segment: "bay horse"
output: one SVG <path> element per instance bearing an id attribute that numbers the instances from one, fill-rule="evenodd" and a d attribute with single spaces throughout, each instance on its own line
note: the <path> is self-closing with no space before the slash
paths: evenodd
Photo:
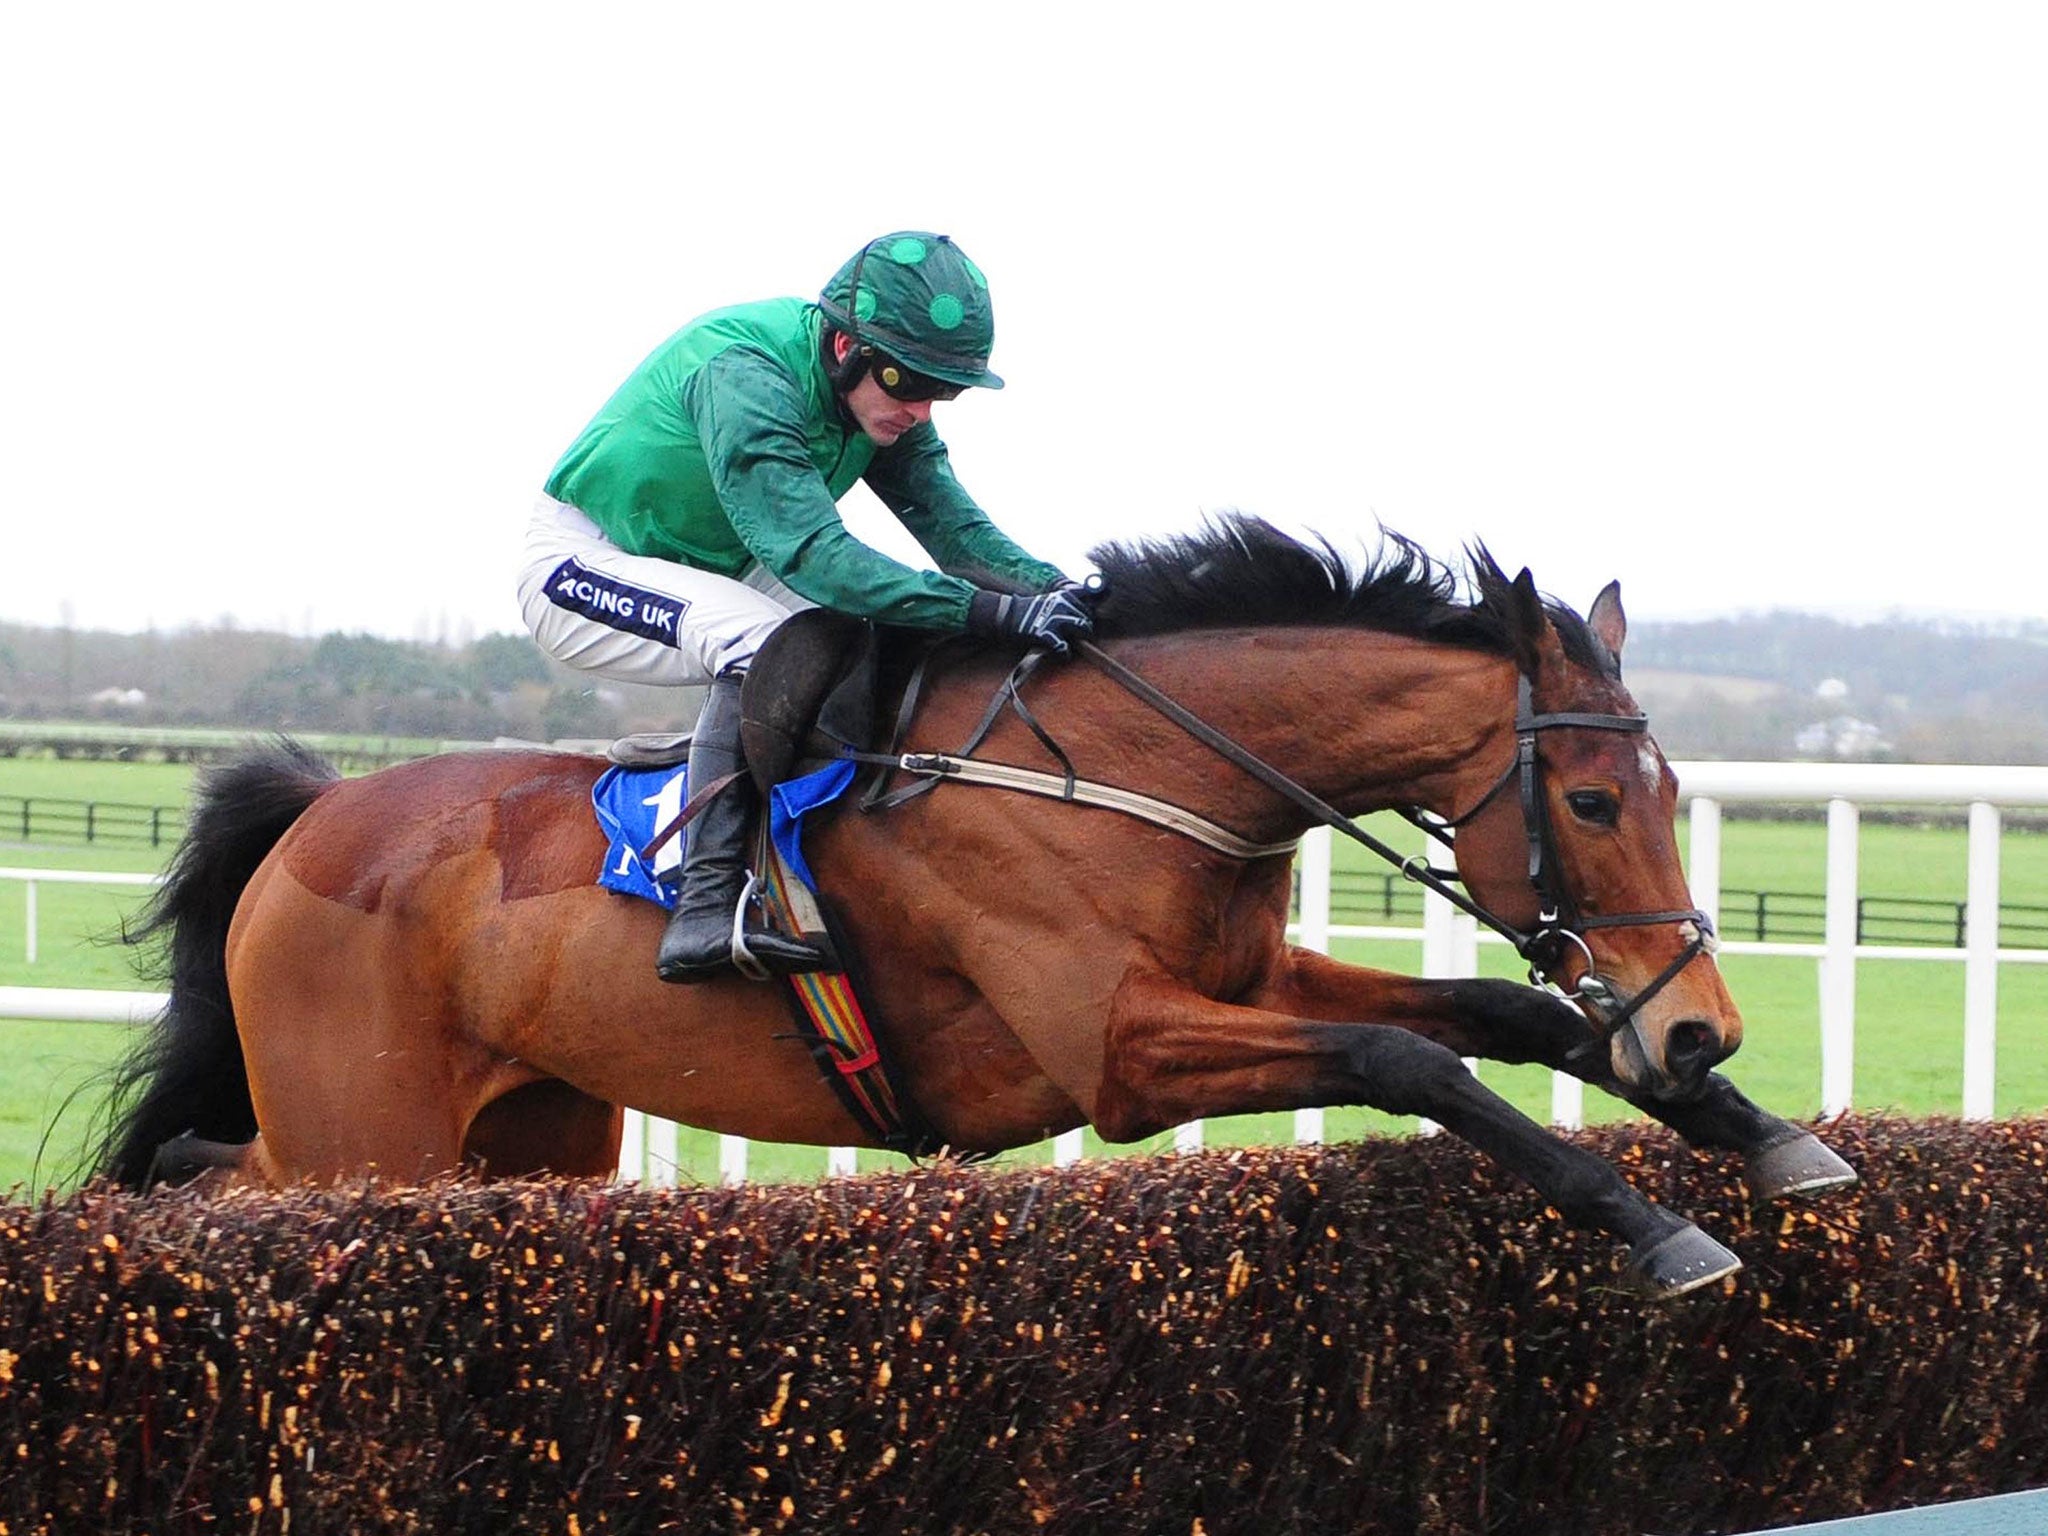
<path id="1" fill-rule="evenodd" d="M 1622 1096 L 1701 1145 L 1743 1152 L 1760 1194 L 1806 1192 L 1855 1178 L 1813 1135 L 1761 1111 L 1711 1068 L 1739 1045 L 1743 1028 L 1686 887 L 1675 845 L 1676 783 L 1619 677 L 1626 622 L 1613 584 L 1583 618 L 1472 550 L 1468 598 L 1455 572 L 1392 533 L 1363 567 L 1238 516 L 1186 536 L 1095 551 L 1108 587 L 1096 613 L 1101 665 L 1042 666 L 1028 683 L 1029 709 L 999 716 L 977 751 L 992 762 L 1043 767 L 1055 739 L 1079 776 L 1144 792 L 1269 850 L 1247 857 L 1112 810 L 953 784 L 873 815 L 837 806 L 807 832 L 806 853 L 865 963 L 866 1005 L 909 1099 L 954 1152 L 992 1154 L 1090 1123 L 1109 1141 L 1128 1142 L 1201 1117 L 1350 1103 L 1429 1117 L 1523 1175 L 1552 1207 L 1629 1243 L 1631 1272 L 1652 1291 L 1679 1293 L 1739 1268 L 1735 1255 L 1483 1087 L 1459 1057 L 1545 1063 Z M 682 989 L 657 982 L 651 962 L 663 914 L 593 885 L 605 852 L 589 803 L 601 759 L 526 750 L 440 755 L 346 780 L 286 742 L 212 774 L 141 936 L 166 934 L 170 1002 L 112 1100 L 96 1171 L 130 1187 L 148 1183 L 166 1146 L 204 1149 L 226 1178 L 282 1184 L 376 1172 L 408 1181 L 449 1173 L 608 1175 L 616 1166 L 622 1106 L 754 1140 L 872 1146 L 798 1042 L 777 989 L 736 978 Z M 1426 980 L 1345 964 L 1286 942 L 1292 842 L 1311 824 L 1303 802 L 1349 817 L 1404 806 L 1456 828 L 1458 870 L 1473 903 L 1544 948 L 1551 990 L 1492 979 Z M 946 751 L 971 731 L 1018 661 L 1016 650 L 974 646 L 927 677 L 900 747 Z M 1118 685 L 1110 671 L 1134 674 L 1303 793 L 1290 799 Z"/>

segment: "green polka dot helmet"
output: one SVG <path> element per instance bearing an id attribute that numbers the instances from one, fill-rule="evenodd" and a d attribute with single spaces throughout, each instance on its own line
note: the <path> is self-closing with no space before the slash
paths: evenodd
<path id="1" fill-rule="evenodd" d="M 1003 380 L 987 368 L 993 341 L 992 308 L 985 279 L 977 266 L 945 236 L 906 230 L 870 241 L 840 268 L 821 294 L 820 307 L 833 325 L 860 342 L 938 380 L 965 387 L 1003 388 Z"/>

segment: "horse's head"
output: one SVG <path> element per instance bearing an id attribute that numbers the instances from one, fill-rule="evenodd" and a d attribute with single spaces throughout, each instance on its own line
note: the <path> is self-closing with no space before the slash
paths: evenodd
<path id="1" fill-rule="evenodd" d="M 1674 837 L 1678 782 L 1619 677 L 1626 624 L 1617 583 L 1604 588 L 1585 619 L 1541 599 L 1527 569 L 1510 582 L 1481 550 L 1474 561 L 1483 604 L 1504 622 L 1519 676 L 1514 762 L 1498 781 L 1499 759 L 1477 765 L 1466 795 L 1492 794 L 1457 835 L 1459 871 L 1475 898 L 1531 940 L 1525 951 L 1539 971 L 1572 995 L 1603 1035 L 1590 1049 L 1605 1049 L 1621 1082 L 1666 1098 L 1696 1092 L 1706 1071 L 1739 1046 L 1743 1024 L 1714 962 L 1712 928 L 1693 905 Z"/>

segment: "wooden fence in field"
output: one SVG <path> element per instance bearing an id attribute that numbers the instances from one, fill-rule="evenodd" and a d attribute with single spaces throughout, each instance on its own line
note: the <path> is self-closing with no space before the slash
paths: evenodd
<path id="1" fill-rule="evenodd" d="M 157 848 L 175 843 L 184 833 L 186 812 L 179 806 L 145 805 L 39 796 L 0 795 L 0 837 L 25 843 L 55 843 Z"/>

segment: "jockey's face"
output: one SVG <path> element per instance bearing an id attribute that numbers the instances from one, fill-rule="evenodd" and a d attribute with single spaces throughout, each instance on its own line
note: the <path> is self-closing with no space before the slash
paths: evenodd
<path id="1" fill-rule="evenodd" d="M 842 396 L 847 408 L 862 432 L 880 447 L 887 447 L 915 426 L 930 419 L 933 401 L 900 401 L 884 391 L 872 373 L 867 371 L 853 389 Z M 838 360 L 844 360 L 851 346 L 850 340 L 843 333 L 834 336 L 834 350 Z"/>

